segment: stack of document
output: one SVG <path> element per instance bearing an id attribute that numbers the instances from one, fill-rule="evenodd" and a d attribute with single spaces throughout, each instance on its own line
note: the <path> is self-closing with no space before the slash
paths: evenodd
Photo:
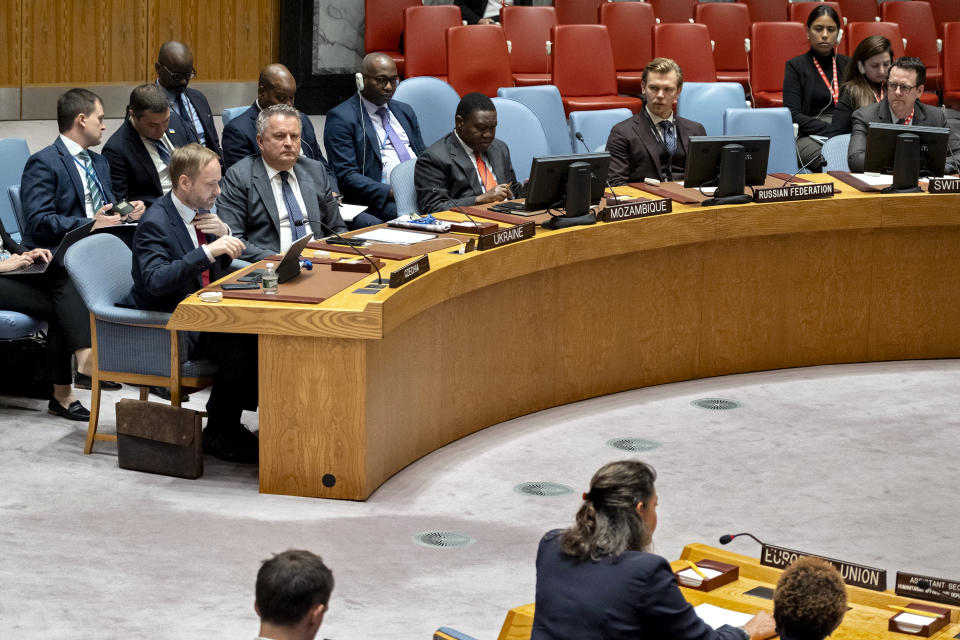
<path id="1" fill-rule="evenodd" d="M 381 228 L 353 235 L 352 238 L 373 242 L 405 245 L 409 245 L 436 238 L 437 234 L 428 234 L 388 228 Z"/>
<path id="2" fill-rule="evenodd" d="M 695 607 L 694 609 L 698 616 L 713 629 L 717 629 L 724 625 L 728 625 L 736 627 L 741 627 L 753 617 L 751 614 L 744 613 L 719 607 L 710 604 L 704 603 Z"/>
<path id="3" fill-rule="evenodd" d="M 684 569 L 677 573 L 680 584 L 687 587 L 698 587 L 702 584 L 704 579 L 692 569 Z M 721 575 L 722 572 L 716 570 L 703 567 L 699 567 L 700 571 L 704 574 L 708 580 Z"/>

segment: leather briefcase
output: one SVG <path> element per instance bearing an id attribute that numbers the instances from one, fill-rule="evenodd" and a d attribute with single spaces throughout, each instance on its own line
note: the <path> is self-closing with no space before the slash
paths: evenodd
<path id="1" fill-rule="evenodd" d="M 199 411 L 158 403 L 123 398 L 116 405 L 118 464 L 122 468 L 177 477 L 194 479 L 203 475 L 202 431 L 202 417 Z"/>

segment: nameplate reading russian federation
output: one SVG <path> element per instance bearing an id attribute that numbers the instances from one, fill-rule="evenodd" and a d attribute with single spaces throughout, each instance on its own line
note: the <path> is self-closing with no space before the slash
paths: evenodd
<path id="1" fill-rule="evenodd" d="M 897 571 L 895 591 L 898 595 L 937 602 L 960 607 L 960 582 Z"/>
<path id="2" fill-rule="evenodd" d="M 619 204 L 606 207 L 600 211 L 599 217 L 602 222 L 612 222 L 642 217 L 646 217 L 672 212 L 672 200 L 668 198 L 663 198 L 649 201 Z"/>
<path id="3" fill-rule="evenodd" d="M 785 568 L 798 558 L 811 556 L 820 558 L 832 564 L 840 573 L 846 584 L 877 591 L 885 591 L 887 580 L 886 570 L 856 564 L 795 550 L 764 544 L 761 550 L 761 565 L 777 568 Z"/>
<path id="4" fill-rule="evenodd" d="M 481 251 L 511 244 L 526 239 L 534 237 L 536 231 L 534 222 L 530 221 L 513 227 L 499 230 L 493 233 L 479 236 L 477 245 L 477 249 Z"/>
<path id="5" fill-rule="evenodd" d="M 832 197 L 834 193 L 834 183 L 804 183 L 802 184 L 790 184 L 782 187 L 766 188 L 759 188 L 754 191 L 754 201 L 760 203 L 790 201 L 818 199 Z"/>
<path id="6" fill-rule="evenodd" d="M 390 273 L 389 288 L 396 288 L 422 275 L 430 270 L 429 255 L 424 255 L 415 261 L 404 266 Z"/>
<path id="7" fill-rule="evenodd" d="M 928 183 L 928 193 L 934 194 L 941 193 L 960 193 L 960 179 L 940 178 L 930 179 Z"/>

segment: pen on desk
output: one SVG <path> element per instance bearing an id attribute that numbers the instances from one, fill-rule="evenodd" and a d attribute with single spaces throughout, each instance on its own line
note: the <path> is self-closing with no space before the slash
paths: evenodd
<path id="1" fill-rule="evenodd" d="M 701 571 L 699 567 L 694 563 L 688 560 L 685 560 L 686 564 L 702 578 L 706 580 L 707 579 L 707 575 Z"/>
<path id="2" fill-rule="evenodd" d="M 889 608 L 903 612 L 921 616 L 933 618 L 938 618 L 942 616 L 936 613 L 894 605 L 888 605 Z"/>

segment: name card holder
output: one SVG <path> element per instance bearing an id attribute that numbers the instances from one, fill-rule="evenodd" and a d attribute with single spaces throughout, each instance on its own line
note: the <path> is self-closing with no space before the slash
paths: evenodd
<path id="1" fill-rule="evenodd" d="M 462 221 L 460 222 L 452 222 L 450 230 L 453 232 L 467 234 L 473 234 L 481 236 L 487 235 L 496 232 L 500 227 L 497 223 L 484 221 L 479 221 L 475 224 L 468 221 Z"/>
<path id="2" fill-rule="evenodd" d="M 366 273 L 371 273 L 375 270 L 371 262 L 358 258 L 355 260 L 350 260 L 346 261 L 340 260 L 329 262 L 332 271 Z M 380 259 L 370 258 L 376 263 L 379 269 L 385 265 Z"/>
<path id="3" fill-rule="evenodd" d="M 422 257 L 392 272 L 389 278 L 389 288 L 397 288 L 418 277 L 430 270 L 429 255 L 423 255 Z"/>
<path id="4" fill-rule="evenodd" d="M 636 200 L 624 202 L 607 206 L 599 212 L 598 219 L 604 222 L 610 222 L 657 215 L 672 212 L 672 199 L 666 198 L 653 200 Z"/>
<path id="5" fill-rule="evenodd" d="M 711 572 L 719 572 L 719 574 L 703 579 L 690 568 L 682 569 L 674 573 L 678 582 L 683 587 L 707 592 L 735 581 L 739 578 L 739 566 L 707 559 L 694 563 L 702 570 L 707 570 Z M 693 578 L 688 578 L 687 574 L 693 574 Z M 698 585 L 695 579 L 701 579 Z M 681 573 L 686 574 L 681 577 Z"/>
<path id="6" fill-rule="evenodd" d="M 536 232 L 535 222 L 529 221 L 519 225 L 502 229 L 490 234 L 479 236 L 477 245 L 477 249 L 482 251 L 514 243 L 526 239 L 534 237 Z"/>
<path id="7" fill-rule="evenodd" d="M 934 194 L 945 193 L 960 193 L 960 179 L 940 178 L 929 179 L 928 186 L 928 193 Z"/>
<path id="8" fill-rule="evenodd" d="M 950 616 L 950 610 L 945 608 L 911 602 L 905 608 L 937 614 L 937 617 L 926 617 L 899 611 L 888 620 L 888 631 L 923 637 L 929 637 L 948 624 Z"/>
<path id="9" fill-rule="evenodd" d="M 760 203 L 794 201 L 828 198 L 834 196 L 834 183 L 812 183 L 792 184 L 783 187 L 759 188 L 754 191 L 754 201 Z"/>

